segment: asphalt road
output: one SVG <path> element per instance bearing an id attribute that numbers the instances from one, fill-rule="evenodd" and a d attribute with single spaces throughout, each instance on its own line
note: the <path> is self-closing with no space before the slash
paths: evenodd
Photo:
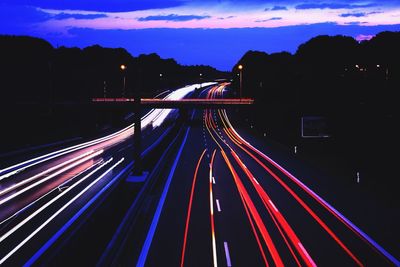
<path id="1" fill-rule="evenodd" d="M 65 228 L 76 220 L 78 214 L 99 198 L 100 194 L 118 180 L 122 173 L 132 167 L 132 145 L 133 125 L 129 125 L 124 129 L 106 136 L 52 152 L 41 156 L 32 158 L 0 170 L 0 265 L 6 264 L 12 266 L 24 264 L 32 255 L 36 255 L 53 238 Z M 170 110 L 151 109 L 142 119 L 142 130 L 148 127 L 156 129 L 144 131 L 143 147 L 146 149 L 159 139 L 165 130 L 161 125 L 169 115 Z M 192 85 L 171 92 L 163 98 L 167 99 L 180 99 L 191 93 L 199 85 Z"/>
<path id="2" fill-rule="evenodd" d="M 145 243 L 136 245 L 142 248 L 136 266 L 352 266 L 398 266 L 399 262 L 392 254 L 330 204 L 336 188 L 331 189 L 328 202 L 321 192 L 317 172 L 304 167 L 292 158 L 272 156 L 269 150 L 250 136 L 243 137 L 230 120 L 229 110 L 199 110 L 194 112 L 181 147 L 171 167 L 170 175 L 161 189 L 161 196 L 151 222 L 143 232 L 147 234 Z M 103 190 L 107 188 L 131 163 L 131 158 L 125 156 L 131 153 L 130 140 L 132 128 L 128 127 L 116 135 L 68 150 L 65 155 L 54 157 L 47 155 L 42 158 L 47 160 L 35 159 L 12 168 L 0 170 L 0 208 L 1 222 L 0 235 L 0 265 L 15 266 L 33 263 L 36 255 L 40 255 L 42 249 L 89 203 Z M 210 98 L 221 98 L 229 83 L 214 86 L 202 92 L 201 97 Z M 159 134 L 145 137 L 145 146 L 152 144 Z M 152 122 L 165 116 L 158 114 L 147 121 Z M 336 195 L 342 202 L 351 201 L 343 196 Z M 77 259 L 70 262 L 86 262 Z"/>
<path id="3" fill-rule="evenodd" d="M 260 150 L 251 145 L 251 140 L 244 140 L 230 123 L 228 113 L 223 110 L 196 111 L 188 138 L 180 157 L 158 219 L 152 221 L 157 225 L 153 235 L 147 235 L 151 245 L 143 249 L 137 266 L 304 266 L 398 266 L 400 262 L 384 248 L 332 206 L 300 179 L 296 177 L 268 156 L 268 151 Z M 225 85 L 213 87 L 207 94 L 207 98 L 222 97 Z M 290 166 L 290 158 L 283 163 Z M 309 176 L 315 176 L 310 171 Z"/>

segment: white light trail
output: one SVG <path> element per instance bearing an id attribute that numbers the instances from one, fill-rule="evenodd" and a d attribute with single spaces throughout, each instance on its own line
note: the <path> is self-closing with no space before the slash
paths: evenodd
<path id="1" fill-rule="evenodd" d="M 95 184 L 111 171 L 125 159 L 123 158 L 117 162 L 105 172 L 81 191 L 80 193 L 74 196 L 74 197 L 58 210 L 42 224 L 21 242 L 16 246 L 0 260 L 0 265 L 2 264 L 33 237 L 41 230 L 47 225 L 58 215 L 77 199 L 87 191 Z M 13 233 L 24 224 L 57 200 L 62 196 L 71 190 L 79 184 L 97 171 L 102 167 L 112 161 L 112 158 L 94 170 L 72 186 L 65 190 L 65 191 L 49 202 L 47 203 L 38 210 L 24 220 L 0 238 L 0 242 L 1 242 Z"/>
<path id="2" fill-rule="evenodd" d="M 42 176 L 55 170 L 65 166 L 73 162 L 91 154 L 95 151 L 91 150 L 78 156 L 64 162 L 58 165 L 52 167 L 29 178 L 25 179 L 20 182 L 15 184 L 0 191 L 0 196 L 1 196 L 13 190 Z"/>
<path id="3" fill-rule="evenodd" d="M 58 175 L 75 167 L 83 163 L 84 162 L 89 160 L 103 153 L 103 150 L 100 150 L 100 151 L 85 157 L 81 159 L 66 167 L 65 167 L 58 171 L 50 175 L 45 178 L 38 181 L 28 186 L 23 189 L 18 191 L 11 195 L 5 198 L 0 201 L 0 206 L 12 199 L 41 184 L 53 178 Z"/>
<path id="4" fill-rule="evenodd" d="M 133 134 L 134 123 L 116 132 L 106 136 L 96 139 L 59 150 L 27 160 L 23 162 L 18 163 L 0 170 L 0 180 L 7 178 L 22 171 L 26 169 L 60 156 L 94 145 L 110 140 L 113 138 L 121 136 L 123 134 L 129 133 L 128 137 Z M 172 110 L 159 110 L 153 109 L 142 117 L 142 128 L 144 128 L 151 124 L 155 127 L 159 126 L 165 119 Z M 196 84 L 190 85 L 174 91 L 167 95 L 164 99 L 176 100 L 182 98 L 199 87 L 206 87 L 214 84 L 217 82 L 207 82 L 209 83 Z M 156 120 L 155 119 L 156 117 L 160 117 Z"/>

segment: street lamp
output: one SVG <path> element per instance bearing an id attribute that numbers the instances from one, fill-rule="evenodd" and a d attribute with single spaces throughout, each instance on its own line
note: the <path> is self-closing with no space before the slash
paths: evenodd
<path id="1" fill-rule="evenodd" d="M 123 72 L 124 73 L 123 80 L 123 84 L 122 97 L 125 97 L 126 85 L 126 76 L 125 72 L 127 68 L 127 66 L 123 64 L 122 65 L 121 63 L 120 68 Z"/>
<path id="2" fill-rule="evenodd" d="M 238 65 L 239 72 L 240 88 L 240 100 L 242 97 L 242 77 L 243 65 L 239 64 L 241 65 Z"/>

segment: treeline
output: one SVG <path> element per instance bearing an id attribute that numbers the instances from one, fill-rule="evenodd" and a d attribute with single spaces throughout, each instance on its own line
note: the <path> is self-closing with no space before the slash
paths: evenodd
<path id="1" fill-rule="evenodd" d="M 45 40 L 26 36 L 12 36 L 2 35 L 0 39 L 0 69 L 2 78 L 0 82 L 1 98 L 3 103 L 26 102 L 44 103 L 51 102 L 83 102 L 88 101 L 93 97 L 111 97 L 132 96 L 132 90 L 140 87 L 141 93 L 145 96 L 151 96 L 163 89 L 171 89 L 185 84 L 223 77 L 228 75 L 208 66 L 182 66 L 172 59 L 162 59 L 157 54 L 141 55 L 135 58 L 124 49 L 120 48 L 115 49 L 105 48 L 95 45 L 82 49 L 61 47 L 55 48 Z M 127 69 L 121 70 L 120 65 L 125 65 Z"/>
<path id="2" fill-rule="evenodd" d="M 242 75 L 243 96 L 255 97 L 255 104 L 252 109 L 241 111 L 238 115 L 248 127 L 250 123 L 256 131 L 283 144 L 291 151 L 296 145 L 298 154 L 311 155 L 316 161 L 323 160 L 325 154 L 329 165 L 334 170 L 339 167 L 338 161 L 347 162 L 341 166 L 348 166 L 352 178 L 356 172 L 362 172 L 364 185 L 368 180 L 372 188 L 387 183 L 390 188 L 396 163 L 393 154 L 397 153 L 399 112 L 397 97 L 400 86 L 400 32 L 381 32 L 368 41 L 357 42 L 354 38 L 343 36 L 318 36 L 299 46 L 295 54 L 285 52 L 272 54 L 255 51 L 248 51 L 232 69 L 235 91 L 239 93 L 240 75 Z M 302 117 L 313 117 L 323 118 L 330 138 L 302 138 Z M 243 65 L 242 72 L 237 67 Z"/>
<path id="3" fill-rule="evenodd" d="M 242 65 L 242 81 L 243 95 L 255 98 L 255 108 L 246 115 L 263 131 L 275 132 L 274 137 L 288 143 L 297 143 L 300 135 L 300 117 L 305 116 L 325 116 L 329 121 L 332 134 L 339 138 L 350 134 L 356 136 L 364 131 L 388 133 L 390 124 L 398 112 L 398 106 L 396 102 L 397 91 L 400 87 L 400 32 L 381 32 L 368 41 L 359 42 L 351 37 L 341 36 L 318 36 L 299 46 L 295 54 L 284 52 L 271 54 L 255 51 L 248 51 L 233 68 L 234 80 L 233 84 L 238 93 L 240 84 L 240 71 L 237 66 Z"/>
<path id="4" fill-rule="evenodd" d="M 400 84 L 400 32 L 381 32 L 370 40 L 359 43 L 351 37 L 341 36 L 318 36 L 299 46 L 295 55 L 286 52 L 271 54 L 254 51 L 247 52 L 231 70 L 235 75 L 235 86 L 239 87 L 239 74 L 238 65 L 242 64 L 243 92 L 244 96 L 255 97 L 259 103 L 277 103 L 297 105 L 302 111 L 311 112 L 331 111 L 363 103 L 387 109 L 393 107 L 396 92 Z"/>
<path id="5" fill-rule="evenodd" d="M 133 56 L 124 49 L 120 48 L 114 49 L 101 47 L 97 45 L 82 49 L 78 48 L 54 47 L 45 40 L 24 36 L 12 36 L 0 35 L 0 117 L 4 130 L 1 137 L 8 142 L 0 142 L 0 153 L 77 137 L 88 138 L 108 133 L 125 126 L 132 121 L 132 116 L 127 117 L 133 110 L 129 107 L 110 108 L 92 104 L 88 104 L 93 97 L 132 97 L 134 90 L 139 89 L 143 97 L 152 97 L 162 91 L 179 87 L 194 82 L 200 82 L 229 75 L 207 66 L 182 66 L 172 59 L 163 59 L 155 54 Z M 122 70 L 120 65 L 126 65 L 126 69 Z"/>

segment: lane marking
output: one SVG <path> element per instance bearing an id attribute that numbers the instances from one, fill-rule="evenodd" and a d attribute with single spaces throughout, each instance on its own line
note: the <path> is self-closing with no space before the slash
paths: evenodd
<path id="1" fill-rule="evenodd" d="M 179 160 L 181 156 L 182 152 L 187 140 L 191 127 L 188 127 L 185 134 L 184 138 L 177 154 L 174 162 L 168 177 L 161 196 L 155 213 L 145 240 L 136 266 L 139 267 L 144 267 L 150 247 L 158 224 L 166 197 L 174 174 Z M 192 117 L 193 119 L 194 113 L 193 111 Z"/>
<path id="2" fill-rule="evenodd" d="M 269 202 L 272 206 L 277 213 L 278 211 L 278 210 L 274 204 L 271 200 L 271 199 L 268 200 Z"/>
<path id="3" fill-rule="evenodd" d="M 307 251 L 304 247 L 300 241 L 298 244 L 303 252 L 309 260 L 311 262 L 313 262 L 312 258 L 310 256 Z M 315 263 L 314 266 L 316 266 Z"/>
<path id="4" fill-rule="evenodd" d="M 216 199 L 216 203 L 218 212 L 221 212 L 220 204 L 218 199 Z"/>
<path id="5" fill-rule="evenodd" d="M 224 242 L 224 247 L 226 259 L 227 265 L 229 267 L 233 266 L 231 264 L 231 262 L 229 250 L 228 243 L 226 242 Z"/>
<path id="6" fill-rule="evenodd" d="M 213 266 L 216 267 L 218 266 L 217 261 L 217 257 L 216 240 L 215 233 L 214 214 L 213 199 L 212 180 L 213 175 L 211 174 L 213 173 L 212 168 L 214 159 L 216 152 L 216 150 L 214 150 L 211 158 L 211 162 L 209 166 L 209 194 L 210 214 L 211 225 L 212 241 L 213 261 Z"/>
<path id="7" fill-rule="evenodd" d="M 216 184 L 214 175 L 212 178 L 213 184 Z"/>

